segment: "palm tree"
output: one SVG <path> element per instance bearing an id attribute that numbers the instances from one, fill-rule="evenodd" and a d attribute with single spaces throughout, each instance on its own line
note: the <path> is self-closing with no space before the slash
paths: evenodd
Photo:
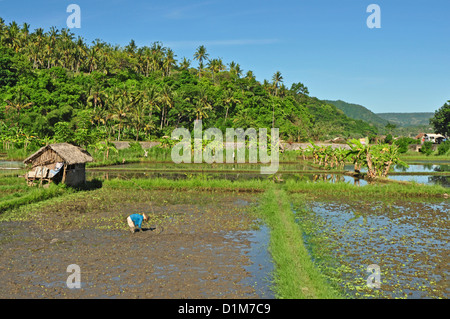
<path id="1" fill-rule="evenodd" d="M 154 127 L 153 123 L 152 116 L 154 108 L 156 108 L 159 112 L 160 108 L 158 104 L 160 101 L 160 96 L 158 90 L 153 86 L 144 86 L 141 91 L 140 99 L 149 111 L 149 116 L 148 114 L 149 121 Z"/>
<path id="2" fill-rule="evenodd" d="M 213 81 L 215 84 L 215 74 L 220 72 L 224 70 L 225 68 L 221 58 L 216 58 L 218 59 L 214 59 L 210 60 L 208 66 L 212 73 Z"/>
<path id="3" fill-rule="evenodd" d="M 57 41 L 59 38 L 59 30 L 54 27 L 51 27 L 49 32 L 48 35 L 48 40 L 47 47 L 46 47 L 48 55 L 47 68 L 50 68 L 55 66 L 56 61 L 58 61 L 57 50 L 56 52 L 57 46 Z"/>
<path id="4" fill-rule="evenodd" d="M 75 62 L 74 60 L 75 66 L 75 71 L 78 73 L 82 64 L 83 61 L 87 55 L 87 49 L 83 39 L 81 36 L 79 36 L 76 42 L 75 47 Z"/>
<path id="5" fill-rule="evenodd" d="M 150 48 L 146 46 L 145 46 L 140 49 L 141 50 L 142 62 L 143 66 L 142 67 L 144 75 L 147 77 L 149 76 L 149 73 L 152 61 L 152 53 Z"/>
<path id="6" fill-rule="evenodd" d="M 201 45 L 200 45 L 194 55 L 194 60 L 198 60 L 199 62 L 199 79 L 201 76 L 201 71 L 203 67 L 203 61 L 208 59 L 209 54 L 206 51 L 206 50 L 205 46 Z"/>
<path id="7" fill-rule="evenodd" d="M 15 121 L 19 121 L 20 119 L 20 114 L 21 110 L 25 109 L 29 107 L 33 104 L 32 102 L 26 103 L 23 102 L 19 99 L 15 99 L 14 101 L 6 100 L 4 101 L 8 104 L 5 106 L 5 110 L 6 112 L 12 109 L 16 111 L 17 111 L 17 120 Z"/>
<path id="8" fill-rule="evenodd" d="M 163 61 L 163 66 L 165 75 L 168 76 L 170 75 L 170 70 L 176 65 L 176 61 L 174 57 L 175 57 L 174 52 L 170 49 L 168 49 L 165 57 Z"/>
<path id="9" fill-rule="evenodd" d="M 33 44 L 31 49 L 33 57 L 33 65 L 34 69 L 39 67 L 38 63 L 41 61 L 39 61 L 39 57 L 42 47 L 42 46 L 45 40 L 44 34 L 44 30 L 42 28 L 38 28 L 32 36 L 33 37 L 32 44 Z"/>
<path id="10" fill-rule="evenodd" d="M 22 49 L 28 46 L 28 44 L 30 33 L 30 29 L 29 31 L 30 25 L 27 23 L 23 23 L 21 31 L 20 36 L 21 47 Z"/>
<path id="11" fill-rule="evenodd" d="M 6 27 L 4 19 L 0 17 L 0 43 L 3 43 L 4 38 L 6 37 L 7 33 Z"/>
<path id="12" fill-rule="evenodd" d="M 279 95 L 278 94 L 278 90 L 279 84 L 283 82 L 283 78 L 280 71 L 277 71 L 273 76 L 272 78 L 273 84 L 275 91 L 275 96 Z"/>
<path id="13" fill-rule="evenodd" d="M 168 109 L 172 108 L 174 106 L 174 102 L 175 94 L 168 85 L 164 85 L 159 93 L 160 99 L 159 99 L 162 104 L 161 120 L 160 127 L 161 131 L 162 129 L 164 124 L 167 125 L 168 121 L 167 117 Z"/>
<path id="14" fill-rule="evenodd" d="M 206 93 L 206 89 L 205 88 L 201 88 L 199 92 L 199 95 L 196 102 L 194 109 L 196 116 L 197 120 L 201 119 L 200 120 L 204 117 L 208 118 L 208 114 L 205 112 L 212 109 L 212 105 L 209 98 Z"/>
<path id="15" fill-rule="evenodd" d="M 101 85 L 97 84 L 96 84 L 90 89 L 89 96 L 87 99 L 87 105 L 89 106 L 93 106 L 95 112 L 97 106 L 103 107 L 101 106 L 104 106 L 108 97 L 107 93 L 103 90 Z"/>
<path id="16" fill-rule="evenodd" d="M 230 69 L 230 73 L 232 74 L 235 79 L 235 80 L 241 76 L 243 71 L 240 67 L 241 66 L 233 61 L 229 64 Z"/>
<path id="17" fill-rule="evenodd" d="M 240 103 L 240 101 L 234 97 L 234 95 L 232 89 L 229 89 L 225 91 L 224 96 L 222 101 L 226 106 L 225 122 L 227 120 L 229 108 L 233 103 Z"/>
<path id="18" fill-rule="evenodd" d="M 281 82 L 282 84 L 283 78 L 280 71 L 277 71 L 273 76 L 272 78 L 274 90 L 275 90 L 275 96 L 278 96 L 278 87 Z M 272 96 L 273 115 L 272 118 L 272 128 L 274 128 L 274 116 L 275 102 Z"/>
<path id="19" fill-rule="evenodd" d="M 255 75 L 254 75 L 253 71 L 249 70 L 248 72 L 247 70 L 246 77 L 248 80 L 252 80 L 255 79 Z"/>
<path id="20" fill-rule="evenodd" d="M 118 141 L 120 141 L 121 135 L 121 131 L 123 127 L 123 124 L 128 115 L 129 110 L 131 105 L 131 100 L 130 95 L 127 89 L 121 88 L 120 89 L 116 89 L 114 93 L 110 97 L 110 102 L 112 107 L 111 110 L 111 119 L 118 121 Z"/>
<path id="21" fill-rule="evenodd" d="M 65 28 L 61 30 L 61 34 L 59 44 L 59 48 L 63 54 L 64 59 L 61 59 L 62 68 L 63 67 L 68 69 L 71 64 L 71 60 L 74 54 L 74 45 L 73 40 L 74 34 L 69 31 L 69 30 Z"/>
<path id="22" fill-rule="evenodd" d="M 131 39 L 129 44 L 125 47 L 126 52 L 128 52 L 130 54 L 134 54 L 136 52 L 137 48 L 137 46 L 134 40 L 132 39 Z"/>
<path id="23" fill-rule="evenodd" d="M 21 46 L 20 35 L 20 29 L 16 22 L 12 21 L 10 24 L 8 30 L 7 28 L 6 42 L 9 43 L 9 47 L 10 47 L 15 50 L 16 54 L 18 52 Z"/>
<path id="24" fill-rule="evenodd" d="M 188 69 L 190 66 L 190 60 L 185 57 L 184 57 L 182 62 L 180 64 L 180 69 L 184 70 L 188 70 Z"/>
<path id="25" fill-rule="evenodd" d="M 147 121 L 145 119 L 145 115 L 147 111 L 147 108 L 145 104 L 140 101 L 132 108 L 131 118 L 133 125 L 136 131 L 136 142 L 137 142 L 139 138 L 139 134 L 141 130 L 145 125 Z"/>
<path id="26" fill-rule="evenodd" d="M 101 45 L 97 40 L 92 47 L 90 47 L 87 53 L 87 61 L 88 65 L 89 73 L 91 73 L 98 68 L 100 61 L 101 57 L 99 52 Z"/>

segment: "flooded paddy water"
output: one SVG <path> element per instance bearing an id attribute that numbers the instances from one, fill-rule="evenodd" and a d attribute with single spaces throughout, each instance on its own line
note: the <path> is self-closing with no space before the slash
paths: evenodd
<path id="1" fill-rule="evenodd" d="M 133 178 L 164 178 L 176 180 L 181 179 L 186 179 L 197 176 L 203 176 L 207 178 L 216 179 L 241 180 L 244 179 L 267 179 L 273 177 L 260 174 L 260 170 L 261 164 L 215 164 L 211 165 L 207 164 L 177 164 L 169 162 L 159 162 L 155 163 L 135 163 L 93 168 L 89 168 L 87 172 L 88 176 L 105 179 L 122 178 L 126 179 Z M 394 166 L 389 176 L 390 179 L 399 181 L 414 182 L 427 185 L 440 185 L 444 187 L 450 187 L 450 162 L 436 163 L 422 163 L 412 164 L 406 169 L 399 166 Z M 367 182 L 364 180 L 329 171 L 317 169 L 300 162 L 281 162 L 278 171 L 277 176 L 280 180 L 313 181 L 345 182 L 361 186 L 367 185 Z M 347 165 L 343 168 L 348 171 L 353 171 L 353 165 Z"/>
<path id="2" fill-rule="evenodd" d="M 270 232 L 257 216 L 258 195 L 234 192 L 212 192 L 129 189 L 117 189 L 104 187 L 56 198 L 47 204 L 25 206 L 26 216 L 0 222 L 0 297 L 11 298 L 274 298 L 270 279 L 274 268 L 268 248 Z M 311 201 L 297 194 L 292 196 L 292 206 L 311 256 L 332 283 L 342 288 L 350 298 L 448 298 L 449 252 L 449 201 L 428 201 L 356 200 L 319 197 Z M 137 163 L 87 169 L 87 180 L 159 178 L 178 180 L 194 178 L 238 180 L 249 179 L 273 179 L 274 176 L 261 175 L 257 164 L 226 164 L 222 165 L 158 163 Z M 389 178 L 450 187 L 448 162 L 440 163 L 415 163 L 406 170 L 395 167 Z M 279 182 L 293 180 L 297 182 L 314 181 L 342 182 L 365 186 L 366 182 L 346 175 L 323 172 L 300 163 L 281 163 L 276 177 Z M 124 220 L 129 214 L 147 212 L 152 219 L 145 230 L 131 235 Z M 67 267 L 72 263 L 81 267 L 81 289 L 67 289 Z M 381 270 L 381 289 L 367 289 L 367 265 L 378 264 Z M 0 177 L 14 177 L 24 173 L 20 162 L 0 162 Z M 27 190 L 5 179 L 0 192 L 0 201 Z"/>
<path id="3" fill-rule="evenodd" d="M 314 260 L 334 284 L 343 289 L 350 298 L 446 298 L 450 297 L 450 288 L 448 278 L 450 273 L 449 264 L 450 242 L 449 234 L 450 226 L 449 217 L 450 207 L 447 201 L 431 201 L 421 202 L 399 201 L 356 201 L 337 199 L 310 201 L 305 205 L 303 199 L 294 197 L 293 211 L 296 215 L 298 222 L 304 233 L 304 239 Z M 367 279 L 371 273 L 367 271 L 367 266 L 376 264 L 380 269 L 380 288 L 368 288 Z"/>
<path id="4" fill-rule="evenodd" d="M 258 198 L 250 195 L 223 193 L 140 190 L 117 190 L 101 188 L 96 190 L 68 195 L 63 198 L 53 200 L 46 206 L 35 206 L 28 211 L 25 218 L 0 222 L 0 297 L 5 298 L 273 298 L 270 274 L 272 270 L 271 258 L 267 251 L 269 231 L 251 211 Z M 126 223 L 128 214 L 144 212 L 150 216 L 150 223 L 143 225 L 143 231 L 131 234 Z M 69 275 L 66 270 L 70 264 L 79 265 L 81 272 L 81 289 L 67 289 L 66 282 Z"/>

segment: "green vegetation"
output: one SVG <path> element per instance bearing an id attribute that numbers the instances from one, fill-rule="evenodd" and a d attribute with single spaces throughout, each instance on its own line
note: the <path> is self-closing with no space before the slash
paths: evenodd
<path id="1" fill-rule="evenodd" d="M 438 155 L 450 155 L 450 141 L 446 141 L 442 143 L 438 146 Z"/>
<path id="2" fill-rule="evenodd" d="M 341 100 L 334 101 L 328 100 L 323 101 L 335 106 L 339 109 L 343 111 L 347 116 L 353 119 L 362 120 L 375 126 L 381 129 L 385 127 L 388 123 L 388 121 L 382 118 L 365 107 L 357 104 L 348 103 Z"/>
<path id="3" fill-rule="evenodd" d="M 200 46 L 192 57 L 200 63 L 198 68 L 192 67 L 189 59 L 185 57 L 179 62 L 171 49 L 156 41 L 150 46 L 137 47 L 132 39 L 126 47 L 119 47 L 97 40 L 90 45 L 66 29 L 58 30 L 53 27 L 46 33 L 41 27 L 32 32 L 27 24 L 20 26 L 13 22 L 8 26 L 0 19 L 0 135 L 0 146 L 4 150 L 21 148 L 30 152 L 47 143 L 64 141 L 86 147 L 102 141 L 123 140 L 155 140 L 168 135 L 177 127 L 185 127 L 192 130 L 194 120 L 202 119 L 204 128 L 215 127 L 223 130 L 228 127 L 280 128 L 281 138 L 288 141 L 320 140 L 337 136 L 358 137 L 377 132 L 373 127 L 362 121 L 352 120 L 335 107 L 309 96 L 308 88 L 302 83 L 294 83 L 289 89 L 284 85 L 281 73 L 275 73 L 272 81 L 257 82 L 251 69 L 244 74 L 239 64 L 232 60 L 228 65 L 218 58 L 211 58 L 204 46 Z"/>
<path id="4" fill-rule="evenodd" d="M 0 216 L 3 212 L 32 203 L 40 202 L 51 198 L 64 195 L 74 191 L 74 190 L 63 185 L 58 186 L 54 184 L 47 188 L 35 188 L 26 186 L 24 179 L 19 179 L 16 177 L 0 177 Z"/>
<path id="5" fill-rule="evenodd" d="M 334 101 L 325 100 L 324 102 L 335 105 L 339 109 L 341 110 L 349 117 L 356 120 L 362 120 L 372 125 L 377 128 L 379 134 L 391 134 L 397 136 L 403 136 L 414 137 L 421 133 L 434 133 L 429 124 L 429 121 L 433 114 L 428 112 L 408 113 L 374 113 L 365 107 L 357 104 L 348 103 L 340 100 Z"/>
<path id="6" fill-rule="evenodd" d="M 47 188 L 27 187 L 23 178 L 0 176 L 0 221 L 19 220 L 28 214 L 30 206 L 43 209 L 46 203 L 89 197 L 98 187 L 109 196 L 108 206 L 114 204 L 112 193 L 131 192 L 138 190 L 173 190 L 179 192 L 256 193 L 261 203 L 255 211 L 269 226 L 271 233 L 270 251 L 275 264 L 274 278 L 277 298 L 342 298 L 340 291 L 324 275 L 305 244 L 304 236 L 310 232 L 297 219 L 306 209 L 296 213 L 291 205 L 294 197 L 298 209 L 307 201 L 319 198 L 372 199 L 376 200 L 445 198 L 446 188 L 408 183 L 390 183 L 386 178 L 392 165 L 406 165 L 403 160 L 434 156 L 431 143 L 424 143 L 421 154 L 408 152 L 408 146 L 417 141 L 410 138 L 395 139 L 396 125 L 423 124 L 412 115 L 408 120 L 384 120 L 363 107 L 339 101 L 322 101 L 309 95 L 309 89 L 300 81 L 288 88 L 284 85 L 282 74 L 277 71 L 270 81 L 258 82 L 251 70 L 244 75 L 239 64 L 233 61 L 227 65 L 219 58 L 210 57 L 206 48 L 200 45 L 192 57 L 198 62 L 198 67 L 192 67 L 189 59 L 185 57 L 179 63 L 173 51 L 157 41 L 150 46 L 137 47 L 133 40 L 125 47 L 119 47 L 96 40 L 90 46 L 68 30 L 52 28 L 47 32 L 40 28 L 31 33 L 28 25 L 19 26 L 14 22 L 7 26 L 0 17 L 0 151 L 11 159 L 23 159 L 43 145 L 55 142 L 70 142 L 87 148 L 97 161 L 88 164 L 88 169 L 100 166 L 149 161 L 171 162 L 171 147 L 174 142 L 167 137 L 176 127 L 185 127 L 192 131 L 194 120 L 202 120 L 204 129 L 215 127 L 224 130 L 229 127 L 280 128 L 280 137 L 286 142 L 318 141 L 340 136 L 349 140 L 350 150 L 319 146 L 312 142 L 307 149 L 282 153 L 280 160 L 301 161 L 321 172 L 342 172 L 346 163 L 352 162 L 357 173 L 366 167 L 368 179 L 387 183 L 374 183 L 361 187 L 345 183 L 284 181 L 275 175 L 264 179 L 238 180 L 212 179 L 205 175 L 175 181 L 162 178 L 93 180 L 83 189 L 74 189 L 61 185 L 51 185 Z M 430 121 L 437 131 L 448 133 L 450 104 L 446 103 Z M 383 143 L 364 145 L 354 138 L 369 136 L 374 137 L 381 131 L 389 133 Z M 159 146 L 144 150 L 138 142 L 145 140 L 161 141 Z M 126 227 L 118 215 L 101 221 L 114 223 L 114 228 Z M 133 141 L 128 149 L 116 149 L 112 140 Z M 450 142 L 442 143 L 435 154 L 449 156 Z M 102 205 L 96 207 L 98 216 L 102 213 Z"/>
<path id="7" fill-rule="evenodd" d="M 374 183 L 364 186 L 358 186 L 348 183 L 333 183 L 325 182 L 303 183 L 298 183 L 293 181 L 287 180 L 283 187 L 288 193 L 297 193 L 308 194 L 308 198 L 319 198 L 318 194 L 324 197 L 335 197 L 339 198 L 346 197 L 354 200 L 371 198 L 372 199 L 388 200 L 389 199 L 401 199 L 405 198 L 414 199 L 439 198 L 443 198 L 444 194 L 448 192 L 446 188 L 436 185 L 421 185 L 414 183 Z"/>
<path id="8" fill-rule="evenodd" d="M 393 141 L 394 145 L 398 145 L 398 152 L 402 154 L 406 153 L 408 150 L 408 146 L 412 144 L 417 144 L 418 142 L 416 139 L 407 137 L 403 137 Z"/>
<path id="9" fill-rule="evenodd" d="M 431 155 L 433 152 L 433 148 L 432 150 L 433 144 L 432 142 L 424 142 L 421 147 L 420 152 L 426 155 L 427 156 Z"/>
<path id="10" fill-rule="evenodd" d="M 315 266 L 310 257 L 303 243 L 302 232 L 296 223 L 294 214 L 292 212 L 288 196 L 284 191 L 272 188 L 265 193 L 262 202 L 261 209 L 261 213 L 264 217 L 264 221 L 268 224 L 271 230 L 271 239 L 269 248 L 276 267 L 274 278 L 276 286 L 276 297 L 285 299 L 308 298 L 318 298 L 322 299 L 341 298 L 338 292 L 332 288 Z"/>
<path id="11" fill-rule="evenodd" d="M 430 123 L 433 127 L 436 133 L 439 133 L 445 136 L 447 136 L 450 132 L 450 100 L 440 108 L 440 109 L 436 111 L 432 118 L 430 119 Z"/>
<path id="12" fill-rule="evenodd" d="M 334 281 L 325 276 L 306 248 L 303 235 L 309 232 L 303 224 L 297 223 L 297 215 L 292 211 L 290 194 L 295 194 L 297 201 L 301 197 L 302 201 L 315 200 L 319 197 L 324 198 L 340 197 L 338 198 L 384 200 L 388 198 L 414 199 L 441 198 L 447 189 L 437 186 L 427 186 L 412 184 L 405 185 L 393 184 L 371 184 L 361 188 L 347 183 L 297 182 L 290 180 L 278 185 L 269 179 L 263 180 L 240 180 L 234 181 L 209 179 L 201 176 L 184 180 L 174 181 L 161 178 L 151 179 L 117 179 L 102 181 L 91 181 L 85 190 L 76 190 L 60 185 L 51 185 L 48 189 L 24 187 L 24 180 L 6 176 L 0 179 L 0 221 L 25 220 L 39 215 L 30 216 L 31 212 L 37 212 L 56 202 L 71 203 L 76 206 L 77 201 L 84 196 L 97 199 L 96 189 L 107 197 L 112 199 L 115 194 L 138 190 L 142 191 L 175 190 L 179 192 L 244 193 L 259 193 L 260 203 L 255 209 L 256 216 L 260 216 L 270 229 L 270 251 L 275 264 L 274 277 L 275 290 L 277 298 L 344 298 Z M 123 230 L 123 219 L 117 214 L 112 217 L 100 217 L 102 227 L 111 227 Z M 75 221 L 84 225 L 90 217 L 82 214 Z M 96 209 L 101 212 L 101 208 Z"/>
<path id="13" fill-rule="evenodd" d="M 429 121 L 433 114 L 429 112 L 416 112 L 414 113 L 376 113 L 377 116 L 389 122 L 398 126 L 404 127 L 413 126 L 429 126 Z"/>

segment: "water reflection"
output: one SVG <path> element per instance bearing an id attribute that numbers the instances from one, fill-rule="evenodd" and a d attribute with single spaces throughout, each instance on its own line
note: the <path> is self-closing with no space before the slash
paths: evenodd
<path id="1" fill-rule="evenodd" d="M 0 160 L 0 170 L 15 170 L 20 169 L 25 167 L 23 163 L 20 161 L 4 161 Z"/>
<path id="2" fill-rule="evenodd" d="M 375 263 L 382 267 L 382 289 L 374 296 L 392 298 L 398 297 L 419 298 L 448 298 L 448 283 L 446 279 L 449 273 L 445 266 L 449 250 L 448 221 L 449 205 L 445 202 L 379 202 L 359 201 L 346 202 L 338 201 L 311 202 L 306 211 L 294 208 L 298 220 L 308 229 L 305 241 L 316 262 L 320 263 L 327 274 L 334 278 L 350 294 L 361 297 L 363 293 L 370 297 L 374 291 L 365 289 L 366 269 L 368 265 Z M 332 256 L 331 260 L 325 257 Z"/>

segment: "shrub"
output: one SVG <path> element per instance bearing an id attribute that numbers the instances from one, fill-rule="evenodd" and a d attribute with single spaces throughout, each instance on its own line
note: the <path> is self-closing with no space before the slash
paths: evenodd
<path id="1" fill-rule="evenodd" d="M 393 138 L 391 134 L 388 134 L 385 139 L 384 143 L 388 144 L 392 144 L 393 140 Z"/>
<path id="2" fill-rule="evenodd" d="M 417 140 L 412 138 L 407 137 L 403 137 L 394 141 L 394 144 L 398 145 L 399 149 L 398 150 L 399 153 L 406 153 L 408 150 L 408 146 L 411 144 L 416 144 L 417 142 Z"/>
<path id="3" fill-rule="evenodd" d="M 438 148 L 438 155 L 447 155 L 445 154 L 449 153 L 450 147 L 450 140 L 449 140 L 440 144 Z"/>
<path id="4" fill-rule="evenodd" d="M 433 152 L 432 146 L 433 148 L 433 143 L 431 142 L 424 142 L 420 150 L 421 153 L 423 153 L 428 156 L 432 154 Z"/>

